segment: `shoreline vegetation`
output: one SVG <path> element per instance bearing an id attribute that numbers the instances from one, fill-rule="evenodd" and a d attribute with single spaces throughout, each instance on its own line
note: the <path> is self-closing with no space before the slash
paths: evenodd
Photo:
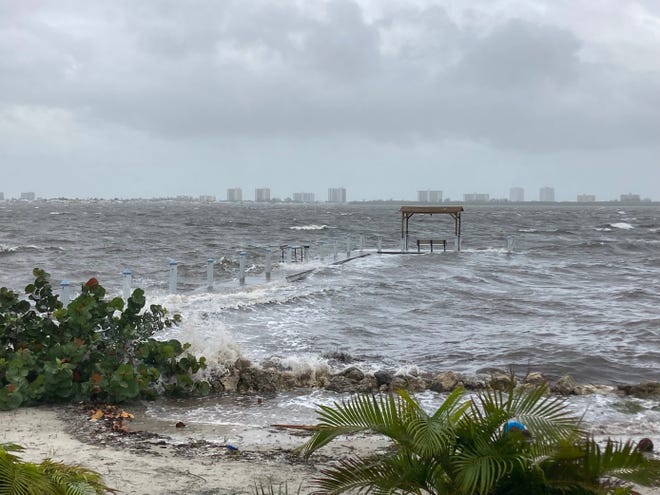
<path id="1" fill-rule="evenodd" d="M 531 371 L 521 378 L 499 369 L 471 377 L 448 371 L 437 373 L 395 373 L 384 369 L 368 374 L 353 365 L 351 357 L 343 353 L 326 354 L 328 364 L 315 369 L 293 370 L 274 358 L 256 365 L 242 357 L 220 369 L 208 369 L 205 357 L 190 355 L 189 345 L 175 340 L 159 341 L 152 336 L 180 321 L 180 315 L 170 315 L 158 304 L 145 308 L 144 292 L 137 288 L 128 299 L 106 299 L 106 293 L 95 278 L 83 285 L 81 294 L 65 306 L 53 292 L 48 273 L 35 268 L 35 282 L 25 288 L 26 300 L 7 288 L 0 289 L 0 411 L 0 444 L 18 444 L 26 449 L 16 454 L 23 461 L 38 463 L 47 458 L 100 472 L 106 485 L 126 493 L 139 494 L 282 493 L 295 492 L 308 493 L 310 482 L 344 459 L 346 451 L 359 455 L 387 455 L 393 444 L 355 428 L 362 432 L 342 439 L 307 461 L 294 452 L 316 428 L 303 425 L 272 425 L 265 427 L 243 426 L 241 447 L 209 442 L 203 436 L 186 441 L 174 440 L 167 428 L 185 428 L 184 423 L 158 427 L 149 424 L 140 401 L 168 397 L 188 397 L 227 394 L 277 393 L 284 390 L 321 388 L 341 394 L 390 396 L 429 390 L 456 396 L 464 390 L 484 398 L 483 393 L 525 394 L 540 390 L 545 395 L 621 394 L 645 398 L 660 397 L 659 381 L 617 386 L 579 384 L 568 374 L 552 384 L 540 373 Z M 658 490 L 638 493 L 658 495 Z"/>

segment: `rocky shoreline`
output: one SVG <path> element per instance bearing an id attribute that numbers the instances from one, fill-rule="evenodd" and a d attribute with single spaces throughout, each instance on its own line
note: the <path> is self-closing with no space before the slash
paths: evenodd
<path id="1" fill-rule="evenodd" d="M 551 392 L 558 395 L 617 394 L 641 398 L 660 397 L 660 382 L 650 381 L 615 386 L 599 384 L 580 384 L 570 375 L 564 375 L 554 382 L 540 372 L 530 371 L 524 376 L 518 376 L 511 372 L 495 369 L 471 376 L 451 371 L 427 372 L 408 371 L 404 373 L 385 370 L 366 372 L 356 366 L 344 365 L 338 372 L 327 366 L 297 370 L 283 364 L 281 360 L 273 358 L 256 365 L 244 358 L 239 358 L 221 373 L 213 372 L 204 377 L 210 382 L 213 391 L 233 393 L 273 393 L 288 390 L 304 388 L 309 389 L 320 388 L 339 393 L 371 393 L 392 391 L 398 389 L 403 389 L 413 392 L 422 392 L 429 390 L 436 392 L 449 392 L 459 387 L 475 391 L 491 389 L 498 390 L 507 390 L 512 387 L 528 387 L 548 384 Z"/>

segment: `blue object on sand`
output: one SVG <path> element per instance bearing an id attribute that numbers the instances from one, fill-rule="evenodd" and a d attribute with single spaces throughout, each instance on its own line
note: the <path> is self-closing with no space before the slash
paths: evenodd
<path id="1" fill-rule="evenodd" d="M 507 422 L 504 428 L 504 432 L 508 432 L 512 430 L 515 431 L 523 431 L 527 429 L 526 426 L 519 422 L 514 420 L 512 420 Z"/>
<path id="2" fill-rule="evenodd" d="M 236 447 L 230 444 L 226 444 L 225 447 L 230 451 L 237 451 L 239 450 L 238 447 Z"/>

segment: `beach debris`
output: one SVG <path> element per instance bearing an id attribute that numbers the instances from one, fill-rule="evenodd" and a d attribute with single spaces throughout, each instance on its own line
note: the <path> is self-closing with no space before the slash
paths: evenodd
<path id="1" fill-rule="evenodd" d="M 314 425 L 291 424 L 271 424 L 270 426 L 275 428 L 288 429 L 293 429 L 310 431 L 314 431 L 318 429 L 318 427 Z"/>
<path id="2" fill-rule="evenodd" d="M 93 412 L 93 413 L 90 417 L 90 421 L 96 421 L 104 416 L 104 413 L 102 409 L 97 409 L 97 410 Z"/>
<path id="3" fill-rule="evenodd" d="M 112 431 L 122 433 L 129 433 L 129 428 L 127 424 L 125 424 L 125 420 L 131 420 L 135 418 L 135 415 L 122 409 L 115 405 L 102 405 L 104 406 L 90 408 L 88 411 L 89 417 L 89 421 L 94 422 L 102 421 Z"/>

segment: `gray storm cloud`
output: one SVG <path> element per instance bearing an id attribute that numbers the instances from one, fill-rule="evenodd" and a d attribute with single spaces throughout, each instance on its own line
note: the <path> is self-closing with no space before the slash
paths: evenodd
<path id="1" fill-rule="evenodd" d="M 68 110 L 83 122 L 111 123 L 170 138 L 227 135 L 260 136 L 356 135 L 375 140 L 419 139 L 423 140 L 466 139 L 524 151 L 635 145 L 654 141 L 660 120 L 650 109 L 660 99 L 659 73 L 622 74 L 619 67 L 581 61 L 581 41 L 565 29 L 518 19 L 496 23 L 487 29 L 456 25 L 441 7 L 415 8 L 405 6 L 383 17 L 368 22 L 360 6 L 349 0 L 318 4 L 315 9 L 285 2 L 165 2 L 93 4 L 82 2 L 39 4 L 9 12 L 13 5 L 5 3 L 2 42 L 0 100 L 2 107 L 31 106 Z"/>
<path id="2" fill-rule="evenodd" d="M 660 12 L 653 2 L 633 0 L 597 3 L 587 1 L 475 0 L 467 5 L 443 0 L 182 1 L 178 0 L 118 1 L 113 2 L 0 0 L 0 161 L 13 167 L 7 183 L 24 190 L 34 180 L 43 180 L 43 189 L 121 194 L 146 195 L 185 190 L 208 191 L 186 173 L 215 178 L 214 189 L 256 180 L 286 190 L 309 187 L 309 167 L 314 167 L 315 184 L 333 183 L 337 174 L 348 178 L 344 184 L 364 197 L 397 194 L 427 187 L 457 189 L 525 184 L 533 188 L 566 175 L 581 182 L 570 185 L 570 195 L 588 189 L 614 195 L 620 187 L 644 189 L 656 197 L 660 130 Z M 396 172 L 403 162 L 410 168 L 404 180 Z M 117 174 L 136 176 L 123 184 L 113 179 Z"/>

